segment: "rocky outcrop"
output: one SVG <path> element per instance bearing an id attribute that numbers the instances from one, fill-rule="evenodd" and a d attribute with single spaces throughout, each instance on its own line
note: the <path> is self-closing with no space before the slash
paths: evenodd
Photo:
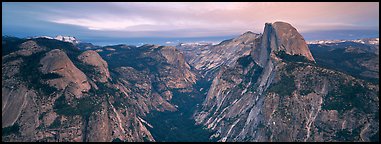
<path id="1" fill-rule="evenodd" d="M 68 94 L 77 98 L 81 97 L 83 92 L 88 92 L 88 91 L 91 87 L 88 81 L 86 76 L 83 72 L 79 70 L 62 50 L 56 49 L 45 54 L 47 55 L 40 60 L 41 68 L 40 66 L 40 71 L 44 74 L 56 74 L 63 77 L 47 80 L 46 83 L 58 89 L 58 90 L 62 90 L 66 89 L 67 94 Z"/>
<path id="2" fill-rule="evenodd" d="M 78 58 L 82 63 L 95 67 L 93 69 L 95 72 L 93 76 L 93 79 L 94 81 L 105 82 L 110 78 L 110 74 L 108 69 L 108 65 L 106 61 L 104 61 L 98 53 L 92 50 L 88 50 L 79 55 Z"/>

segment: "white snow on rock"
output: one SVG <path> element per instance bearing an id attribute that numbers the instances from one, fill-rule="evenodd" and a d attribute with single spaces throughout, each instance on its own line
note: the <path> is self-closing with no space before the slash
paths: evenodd
<path id="1" fill-rule="evenodd" d="M 54 39 L 66 42 L 69 42 L 75 44 L 79 44 L 77 43 L 81 42 L 74 37 L 70 36 L 65 36 L 59 35 L 54 38 Z"/>

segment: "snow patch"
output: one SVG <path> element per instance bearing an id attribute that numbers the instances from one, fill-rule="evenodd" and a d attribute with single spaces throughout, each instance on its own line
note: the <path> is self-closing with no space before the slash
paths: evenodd
<path id="1" fill-rule="evenodd" d="M 75 44 L 79 44 L 77 43 L 81 42 L 74 37 L 70 36 L 65 36 L 59 35 L 54 38 L 54 39 L 66 42 L 69 42 Z"/>

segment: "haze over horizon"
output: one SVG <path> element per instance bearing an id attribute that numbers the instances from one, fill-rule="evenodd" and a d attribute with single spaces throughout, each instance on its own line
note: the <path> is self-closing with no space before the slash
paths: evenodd
<path id="1" fill-rule="evenodd" d="M 181 42 L 191 42 L 202 41 L 216 43 L 239 35 L 247 31 L 258 33 L 262 31 L 266 22 L 284 21 L 296 26 L 306 40 L 335 39 L 353 39 L 373 37 L 379 37 L 379 3 L 375 2 L 353 3 L 326 3 L 322 2 L 306 3 L 299 3 L 295 2 L 289 3 L 274 2 L 248 3 L 235 3 L 231 2 L 223 3 L 174 3 L 170 2 L 160 3 L 151 3 L 129 2 L 119 3 L 115 2 L 109 3 L 66 2 L 62 3 L 24 3 L 2 2 L 2 8 L 2 35 L 9 35 L 18 37 L 67 35 L 76 37 L 83 41 L 101 45 L 124 43 L 138 45 L 143 43 L 166 44 Z"/>

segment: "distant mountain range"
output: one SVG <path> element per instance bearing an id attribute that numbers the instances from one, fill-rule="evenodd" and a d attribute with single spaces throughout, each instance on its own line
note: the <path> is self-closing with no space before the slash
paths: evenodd
<path id="1" fill-rule="evenodd" d="M 349 40 L 319 40 L 311 41 L 307 41 L 307 44 L 325 44 L 334 43 L 349 42 L 353 42 L 365 44 L 375 45 L 379 45 L 379 38 L 363 38 L 365 39 Z"/>

